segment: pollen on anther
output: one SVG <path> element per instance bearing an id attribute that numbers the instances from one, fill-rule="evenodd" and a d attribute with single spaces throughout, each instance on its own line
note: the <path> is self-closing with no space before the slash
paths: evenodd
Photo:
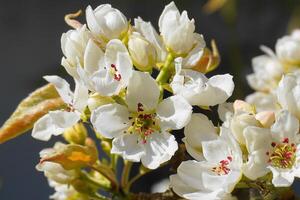
<path id="1" fill-rule="evenodd" d="M 272 147 L 275 147 L 276 145 L 275 141 L 274 143 L 273 141 L 271 144 Z"/>

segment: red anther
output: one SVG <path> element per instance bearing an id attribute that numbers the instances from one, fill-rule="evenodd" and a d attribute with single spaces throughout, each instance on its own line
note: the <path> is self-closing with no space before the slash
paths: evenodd
<path id="1" fill-rule="evenodd" d="M 283 143 L 289 143 L 289 139 L 288 138 L 284 138 Z"/>
<path id="2" fill-rule="evenodd" d="M 151 119 L 152 117 L 152 115 L 150 114 L 144 114 L 143 117 L 145 119 Z"/>
<path id="3" fill-rule="evenodd" d="M 111 64 L 111 68 L 112 68 L 117 71 L 117 69 L 115 64 Z"/>
<path id="4" fill-rule="evenodd" d="M 266 155 L 269 155 L 269 152 L 266 152 Z"/>
<path id="5" fill-rule="evenodd" d="M 143 112 L 144 111 L 143 106 L 143 104 L 142 103 L 138 103 L 137 107 L 138 106 L 137 110 L 139 111 L 137 112 Z"/>
<path id="6" fill-rule="evenodd" d="M 296 145 L 293 143 L 290 145 L 293 147 Z"/>
<path id="7" fill-rule="evenodd" d="M 219 162 L 223 165 L 228 165 L 229 164 L 228 160 L 222 160 Z"/>
<path id="8" fill-rule="evenodd" d="M 147 143 L 146 139 L 143 139 L 142 142 L 142 144 L 146 144 Z"/>
<path id="9" fill-rule="evenodd" d="M 291 152 L 285 152 L 283 156 L 284 158 L 289 159 L 292 157 L 293 153 Z"/>
<path id="10" fill-rule="evenodd" d="M 275 141 L 274 143 L 273 141 L 271 144 L 272 147 L 275 147 L 276 145 Z"/>
<path id="11" fill-rule="evenodd" d="M 233 160 L 231 156 L 228 156 L 227 159 L 231 162 Z"/>
<path id="12" fill-rule="evenodd" d="M 118 81 L 122 80 L 121 79 L 121 75 L 119 74 L 114 74 L 114 79 Z"/>

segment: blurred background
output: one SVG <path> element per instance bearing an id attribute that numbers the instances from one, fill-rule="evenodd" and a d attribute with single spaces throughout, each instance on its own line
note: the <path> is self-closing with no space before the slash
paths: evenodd
<path id="1" fill-rule="evenodd" d="M 157 21 L 165 5 L 171 1 L 163 0 L 88 0 L 0 0 L 0 89 L 1 93 L 0 104 L 0 124 L 4 122 L 14 110 L 19 101 L 36 88 L 45 84 L 41 76 L 48 74 L 58 74 L 64 77 L 68 76 L 60 65 L 62 54 L 60 47 L 60 38 L 62 33 L 70 29 L 64 22 L 64 15 L 85 8 L 89 3 L 94 9 L 98 4 L 109 3 L 121 10 L 130 20 L 141 15 L 145 21 L 151 21 L 153 25 L 157 27 Z M 229 73 L 233 75 L 236 83 L 234 98 L 243 98 L 251 92 L 246 82 L 245 75 L 251 73 L 251 58 L 260 54 L 259 45 L 263 44 L 273 48 L 277 39 L 287 33 L 292 29 L 300 25 L 300 0 L 214 0 L 207 4 L 207 0 L 175 0 L 179 10 L 188 10 L 189 16 L 195 19 L 197 32 L 202 33 L 208 44 L 211 39 L 216 39 L 222 59 L 220 67 L 213 73 Z M 34 140 L 29 133 L 4 144 L 0 145 L 0 200 L 17 200 L 21 199 L 36 200 L 48 199 L 48 197 L 53 191 L 48 185 L 42 174 L 34 169 L 39 160 L 39 151 L 43 148 L 52 146 L 54 141 L 46 143 Z M 144 178 L 139 185 L 135 186 L 135 190 L 149 191 L 150 186 L 153 182 L 153 174 Z M 300 186 L 296 183 L 295 188 L 300 192 Z"/>

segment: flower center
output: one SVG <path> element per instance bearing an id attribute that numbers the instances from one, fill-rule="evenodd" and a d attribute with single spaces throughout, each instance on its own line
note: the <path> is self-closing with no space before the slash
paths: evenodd
<path id="1" fill-rule="evenodd" d="M 135 113 L 131 113 L 131 115 L 128 119 L 132 121 L 131 125 L 128 130 L 129 133 L 135 133 L 139 134 L 142 140 L 142 143 L 146 143 L 149 136 L 156 131 L 160 131 L 160 129 L 158 121 L 156 117 L 156 113 L 152 112 L 149 112 L 145 111 L 143 106 L 140 102 L 137 106 L 137 112 Z"/>
<path id="2" fill-rule="evenodd" d="M 220 176 L 222 175 L 226 175 L 232 170 L 229 167 L 230 162 L 232 162 L 232 157 L 230 156 L 228 156 L 227 159 L 221 160 L 218 165 L 218 166 L 212 168 L 212 172 L 214 172 L 218 175 Z"/>
<path id="3" fill-rule="evenodd" d="M 284 138 L 284 140 L 280 143 L 273 142 L 271 143 L 272 149 L 271 151 L 266 152 L 266 155 L 270 157 L 269 158 L 268 162 L 269 162 L 271 166 L 284 169 L 288 168 L 292 168 L 293 164 L 294 165 L 296 158 L 296 147 L 294 143 L 289 143 L 289 139 L 288 138 Z"/>
<path id="4" fill-rule="evenodd" d="M 120 81 L 121 79 L 121 75 L 118 71 L 115 64 L 111 64 L 110 69 L 110 73 L 116 81 Z"/>

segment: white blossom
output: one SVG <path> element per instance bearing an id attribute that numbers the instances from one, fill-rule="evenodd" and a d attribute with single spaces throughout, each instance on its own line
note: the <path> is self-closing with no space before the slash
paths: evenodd
<path id="1" fill-rule="evenodd" d="M 142 71 L 148 71 L 152 70 L 152 67 L 154 67 L 156 63 L 157 58 L 156 60 L 157 55 L 156 54 L 156 50 L 152 44 L 148 41 L 140 34 L 137 32 L 133 32 L 129 37 L 128 45 L 128 49 L 130 53 L 133 62 L 137 69 L 141 70 Z"/>
<path id="2" fill-rule="evenodd" d="M 68 32 L 62 34 L 61 39 L 61 48 L 64 55 L 61 62 L 62 65 L 66 70 L 69 74 L 75 78 L 79 78 L 76 69 L 77 65 L 83 63 L 84 52 L 89 39 L 91 38 L 91 33 L 87 30 L 86 25 L 83 25 L 83 26 L 77 29 L 73 30 L 73 29 L 68 31 Z"/>
<path id="3" fill-rule="evenodd" d="M 166 6 L 161 15 L 159 19 L 159 28 L 165 44 L 171 51 L 179 55 L 188 53 L 193 47 L 195 43 L 196 39 L 196 35 L 194 32 L 195 30 L 194 19 L 191 20 L 189 19 L 186 11 L 183 11 L 181 15 L 174 2 L 172 2 Z"/>
<path id="4" fill-rule="evenodd" d="M 298 29 L 299 30 L 294 30 L 292 34 L 290 35 L 285 36 L 277 40 L 276 47 L 276 53 L 279 59 L 289 64 L 295 65 L 299 65 L 300 63 L 300 33 L 299 35 L 300 30 Z"/>
<path id="5" fill-rule="evenodd" d="M 276 56 L 272 51 L 272 50 L 264 46 L 261 47 L 262 51 L 266 52 L 266 55 L 261 55 L 253 58 L 252 61 L 252 65 L 254 73 L 251 74 L 247 76 L 247 80 L 249 85 L 254 89 L 260 91 L 268 92 L 277 87 L 278 83 L 278 82 L 283 74 L 284 73 L 282 64 L 280 62 Z"/>
<path id="6" fill-rule="evenodd" d="M 62 134 L 67 128 L 71 127 L 77 123 L 80 119 L 81 114 L 84 110 L 87 104 L 88 96 L 88 90 L 81 84 L 76 81 L 76 85 L 74 94 L 70 89 L 70 85 L 63 79 L 57 76 L 43 76 L 48 82 L 53 84 L 62 99 L 69 107 L 70 111 L 64 110 L 49 111 L 49 113 L 45 115 L 35 122 L 32 132 L 32 137 L 39 140 L 48 141 L 52 135 L 56 136 Z"/>
<path id="7" fill-rule="evenodd" d="M 300 119 L 300 103 L 299 105 L 300 99 L 300 72 L 296 70 L 296 72 L 289 74 L 284 75 L 279 83 L 277 90 L 277 97 L 278 101 L 282 107 L 290 112 L 294 115 L 299 119 Z"/>
<path id="8" fill-rule="evenodd" d="M 129 79 L 132 73 L 132 62 L 130 56 L 126 47 L 121 41 L 117 39 L 113 39 L 108 42 L 104 53 L 101 48 L 92 40 L 89 41 L 84 55 L 84 68 L 80 67 L 77 68 L 80 79 L 86 86 L 90 90 L 104 96 L 108 96 L 117 95 L 120 91 L 120 90 L 125 88 L 128 84 Z"/>
<path id="9" fill-rule="evenodd" d="M 112 39 L 120 39 L 121 35 L 126 33 L 129 27 L 129 24 L 125 16 L 119 10 L 114 8 L 109 4 L 103 4 L 99 6 L 95 9 L 94 11 L 90 5 L 86 9 L 86 20 L 89 28 L 94 35 L 101 39 L 105 41 L 108 41 Z"/>
<path id="10" fill-rule="evenodd" d="M 244 164 L 243 169 L 244 174 L 249 178 L 254 180 L 265 175 L 271 171 L 273 175 L 272 183 L 276 187 L 285 187 L 290 186 L 293 182 L 295 177 L 299 177 L 300 167 L 300 154 L 298 141 L 299 125 L 299 120 L 287 111 L 283 110 L 277 114 L 275 123 L 269 128 L 263 128 L 250 126 L 245 129 L 244 134 L 247 149 L 249 153 L 247 163 Z"/>
<path id="11" fill-rule="evenodd" d="M 159 98 L 160 94 L 158 85 L 148 73 L 135 71 L 130 79 L 127 90 L 126 99 L 127 106 L 122 105 L 115 103 L 101 106 L 94 110 L 91 117 L 91 121 L 95 129 L 106 138 L 113 138 L 111 153 L 120 154 L 124 159 L 136 162 L 141 161 L 144 166 L 153 169 L 157 168 L 160 164 L 169 160 L 178 148 L 175 137 L 168 132 L 170 130 L 175 130 L 183 128 L 188 122 L 193 108 L 180 96 L 172 96 L 159 102 Z"/>
<path id="12" fill-rule="evenodd" d="M 193 70 L 187 69 L 182 69 L 182 58 L 176 58 L 175 63 L 176 73 L 171 83 L 171 86 L 173 90 L 174 94 L 182 96 L 192 105 L 205 106 L 213 106 L 225 102 L 232 94 L 234 87 L 234 83 L 231 75 L 227 74 L 223 75 L 216 75 L 208 79 L 205 75 L 199 72 Z"/>
<path id="13" fill-rule="evenodd" d="M 242 165 L 242 153 L 239 146 L 226 128 L 222 128 L 220 137 L 214 140 L 204 141 L 202 143 L 202 148 L 204 160 L 200 161 L 183 161 L 177 170 L 177 174 L 170 177 L 171 187 L 175 193 L 184 198 L 194 200 L 202 199 L 217 200 L 232 198 L 230 194 L 242 177 L 242 173 L 241 169 Z"/>

